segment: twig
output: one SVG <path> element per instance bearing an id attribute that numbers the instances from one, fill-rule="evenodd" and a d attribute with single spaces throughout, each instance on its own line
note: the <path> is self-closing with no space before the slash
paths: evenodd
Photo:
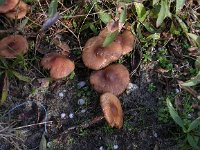
<path id="1" fill-rule="evenodd" d="M 52 124 L 54 122 L 52 121 L 47 121 L 49 122 L 44 122 L 32 124 L 18 127 L 12 129 L 17 130 L 25 128 L 30 127 L 37 125 L 48 124 Z"/>

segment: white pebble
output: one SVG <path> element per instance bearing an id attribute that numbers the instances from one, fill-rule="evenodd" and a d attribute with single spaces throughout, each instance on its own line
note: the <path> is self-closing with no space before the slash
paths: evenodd
<path id="1" fill-rule="evenodd" d="M 126 93 L 129 94 L 139 88 L 136 84 L 130 83 L 129 83 L 127 87 Z"/>
<path id="2" fill-rule="evenodd" d="M 59 95 L 59 97 L 64 97 L 64 93 L 60 92 Z"/>
<path id="3" fill-rule="evenodd" d="M 61 113 L 61 119 L 64 119 L 66 115 L 65 113 Z"/>
<path id="4" fill-rule="evenodd" d="M 100 150 L 104 150 L 103 146 L 102 146 L 98 149 Z"/>
<path id="5" fill-rule="evenodd" d="M 85 86 L 86 84 L 86 82 L 85 81 L 81 81 L 77 84 L 78 88 L 79 89 Z"/>
<path id="6" fill-rule="evenodd" d="M 176 88 L 175 90 L 177 94 L 178 92 L 179 94 L 180 90 Z"/>
<path id="7" fill-rule="evenodd" d="M 115 150 L 119 148 L 117 144 L 115 144 L 113 148 L 115 149 Z"/>
<path id="8" fill-rule="evenodd" d="M 79 99 L 78 102 L 79 105 L 84 105 L 85 104 L 85 100 L 83 99 Z"/>
<path id="9" fill-rule="evenodd" d="M 86 111 L 86 109 L 82 109 L 81 112 L 81 113 L 85 113 Z"/>
<path id="10" fill-rule="evenodd" d="M 74 118 L 74 114 L 72 113 L 70 113 L 69 116 L 70 119 Z"/>

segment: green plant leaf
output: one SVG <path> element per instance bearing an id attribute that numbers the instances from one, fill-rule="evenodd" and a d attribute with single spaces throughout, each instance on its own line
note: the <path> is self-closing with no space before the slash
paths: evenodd
<path id="1" fill-rule="evenodd" d="M 153 5 L 157 4 L 157 2 L 158 4 L 160 0 L 153 0 Z"/>
<path id="2" fill-rule="evenodd" d="M 145 20 L 148 13 L 147 13 L 145 8 L 143 4 L 141 3 L 134 2 L 134 3 L 136 10 L 138 18 L 139 21 L 142 22 Z"/>
<path id="3" fill-rule="evenodd" d="M 196 140 L 196 138 L 189 134 L 187 134 L 187 138 L 188 142 L 190 145 L 191 146 L 196 149 L 198 149 L 197 142 L 198 144 L 198 140 Z"/>
<path id="4" fill-rule="evenodd" d="M 198 56 L 195 62 L 195 68 L 199 70 L 200 70 L 200 56 Z"/>
<path id="5" fill-rule="evenodd" d="M 9 87 L 9 81 L 7 73 L 6 72 L 3 80 L 3 84 L 1 85 L 3 85 L 1 95 L 0 105 L 2 105 L 6 100 L 8 95 Z"/>
<path id="6" fill-rule="evenodd" d="M 185 0 L 176 0 L 176 14 L 182 9 L 185 3 Z"/>
<path id="7" fill-rule="evenodd" d="M 161 6 L 159 14 L 158 12 L 158 17 L 156 23 L 156 27 L 159 27 L 162 23 L 166 17 L 170 17 L 171 19 L 171 14 L 169 10 L 168 1 L 169 0 L 161 0 Z"/>
<path id="8" fill-rule="evenodd" d="M 182 84 L 184 86 L 194 86 L 200 83 L 200 71 L 196 76 L 191 79 L 187 81 Z"/>
<path id="9" fill-rule="evenodd" d="M 169 98 L 167 98 L 166 103 L 167 101 L 167 106 L 169 110 L 169 112 L 171 116 L 175 122 L 176 123 L 184 130 L 182 131 L 186 131 L 186 130 L 184 126 L 183 120 L 181 119 L 177 112 L 174 108 Z"/>
<path id="10" fill-rule="evenodd" d="M 49 6 L 48 12 L 48 16 L 51 17 L 52 17 L 57 13 L 58 1 L 59 0 L 52 0 Z"/>
<path id="11" fill-rule="evenodd" d="M 200 36 L 198 36 L 195 34 L 191 33 L 187 33 L 187 35 L 193 39 L 196 43 L 199 48 L 200 48 Z"/>
<path id="12" fill-rule="evenodd" d="M 26 76 L 22 75 L 21 74 L 17 72 L 12 70 L 13 71 L 11 71 L 13 75 L 19 79 L 19 80 L 27 82 L 31 82 L 32 80 L 32 79 Z"/>
<path id="13" fill-rule="evenodd" d="M 5 0 L 0 0 L 0 5 L 4 4 Z"/>
<path id="14" fill-rule="evenodd" d="M 39 148 L 39 150 L 47 150 L 47 141 L 45 137 L 45 134 L 43 133 L 40 143 Z"/>
<path id="15" fill-rule="evenodd" d="M 183 31 L 187 34 L 188 32 L 188 28 L 186 24 L 181 20 L 183 19 L 180 19 L 176 14 L 175 17 L 179 23 Z"/>
<path id="16" fill-rule="evenodd" d="M 69 79 L 72 80 L 73 80 L 75 76 L 75 72 L 74 71 L 70 74 Z"/>
<path id="17" fill-rule="evenodd" d="M 194 129 L 198 127 L 200 124 L 200 117 L 199 117 L 193 121 L 189 126 L 188 131 L 189 132 Z"/>
<path id="18" fill-rule="evenodd" d="M 127 12 L 127 8 L 125 3 L 122 3 L 120 4 L 122 11 L 120 14 L 119 19 L 119 24 L 124 24 L 126 20 Z"/>
<path id="19" fill-rule="evenodd" d="M 102 46 L 105 47 L 106 47 L 115 40 L 118 34 L 119 34 L 118 29 L 117 31 L 109 33 L 107 35 L 104 41 Z"/>

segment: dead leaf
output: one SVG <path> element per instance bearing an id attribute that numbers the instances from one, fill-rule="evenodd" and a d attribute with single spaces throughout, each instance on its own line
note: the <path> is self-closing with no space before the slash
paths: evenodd
<path id="1" fill-rule="evenodd" d="M 181 110 L 182 106 L 182 100 L 180 96 L 181 95 L 176 95 L 175 98 L 175 105 L 178 110 Z"/>
<path id="2" fill-rule="evenodd" d="M 1 95 L 0 105 L 2 105 L 6 100 L 8 95 L 9 87 L 9 80 L 7 74 L 8 73 L 5 73 L 4 79 L 3 82 L 2 86 L 3 84 Z"/>
<path id="3" fill-rule="evenodd" d="M 181 85 L 185 82 L 181 81 L 178 81 L 178 83 L 180 87 L 181 88 L 186 91 L 188 92 L 195 97 L 198 98 L 198 95 L 196 91 L 190 87 L 186 86 L 188 87 Z"/>
<path id="4" fill-rule="evenodd" d="M 62 50 L 61 53 L 62 55 L 67 56 L 68 56 L 70 52 L 70 48 L 69 45 L 63 42 L 58 38 L 60 37 L 55 37 L 52 42 L 58 47 Z"/>
<path id="5" fill-rule="evenodd" d="M 200 56 L 200 52 L 198 48 L 199 47 L 191 47 L 193 48 L 188 48 L 189 54 L 189 55 L 197 57 L 198 56 Z"/>

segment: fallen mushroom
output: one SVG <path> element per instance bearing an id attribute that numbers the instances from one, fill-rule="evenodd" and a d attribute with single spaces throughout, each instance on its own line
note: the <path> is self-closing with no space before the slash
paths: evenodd
<path id="1" fill-rule="evenodd" d="M 118 35 L 117 40 L 116 38 L 116 42 L 119 42 L 120 43 L 122 47 L 122 52 L 123 50 L 122 54 L 124 55 L 127 54 L 132 51 L 134 47 L 135 37 L 131 32 L 132 31 L 125 30 L 122 34 Z"/>
<path id="2" fill-rule="evenodd" d="M 6 0 L 3 2 L 4 3 L 0 5 L 0 13 L 6 13 L 11 10 L 14 9 L 19 2 L 19 0 Z"/>
<path id="3" fill-rule="evenodd" d="M 115 127 L 120 129 L 123 125 L 123 113 L 120 101 L 119 100 L 116 96 L 111 93 L 103 93 L 105 94 L 101 95 L 100 100 L 100 104 L 104 114 L 104 116 L 106 120 L 111 127 Z"/>
<path id="4" fill-rule="evenodd" d="M 0 43 L 0 56 L 7 58 L 14 58 L 18 55 L 21 54 L 25 54 L 28 50 L 28 44 L 27 39 L 20 35 L 12 35 L 7 37 L 6 37 L 1 40 Z"/>
<path id="5" fill-rule="evenodd" d="M 41 64 L 44 68 L 50 70 L 50 74 L 51 78 L 56 79 L 60 79 L 68 76 L 75 68 L 75 67 L 74 63 L 70 60 L 61 55 L 60 55 L 56 53 L 50 53 L 48 54 L 42 59 Z"/>
<path id="6" fill-rule="evenodd" d="M 90 77 L 90 82 L 93 87 L 97 92 L 102 93 L 109 92 L 114 94 L 115 95 L 119 95 L 124 92 L 126 88 L 128 85 L 130 79 L 129 77 L 129 73 L 127 69 L 124 65 L 120 64 L 114 64 L 109 66 L 104 69 L 97 71 L 93 72 Z"/>
<path id="7" fill-rule="evenodd" d="M 27 4 L 22 1 L 20 1 L 18 5 L 13 9 L 6 13 L 5 12 L 6 17 L 10 18 L 11 19 L 20 19 L 25 17 L 27 13 L 28 9 L 28 8 Z"/>
<path id="8" fill-rule="evenodd" d="M 110 45 L 106 47 L 102 47 L 102 46 L 104 39 L 105 38 L 97 37 L 99 36 L 91 38 L 86 42 L 86 43 L 83 50 L 82 59 L 85 65 L 86 66 L 91 69 L 96 70 L 97 70 L 101 69 L 105 67 L 111 63 L 119 59 L 122 54 L 122 48 L 120 43 L 113 41 Z"/>

